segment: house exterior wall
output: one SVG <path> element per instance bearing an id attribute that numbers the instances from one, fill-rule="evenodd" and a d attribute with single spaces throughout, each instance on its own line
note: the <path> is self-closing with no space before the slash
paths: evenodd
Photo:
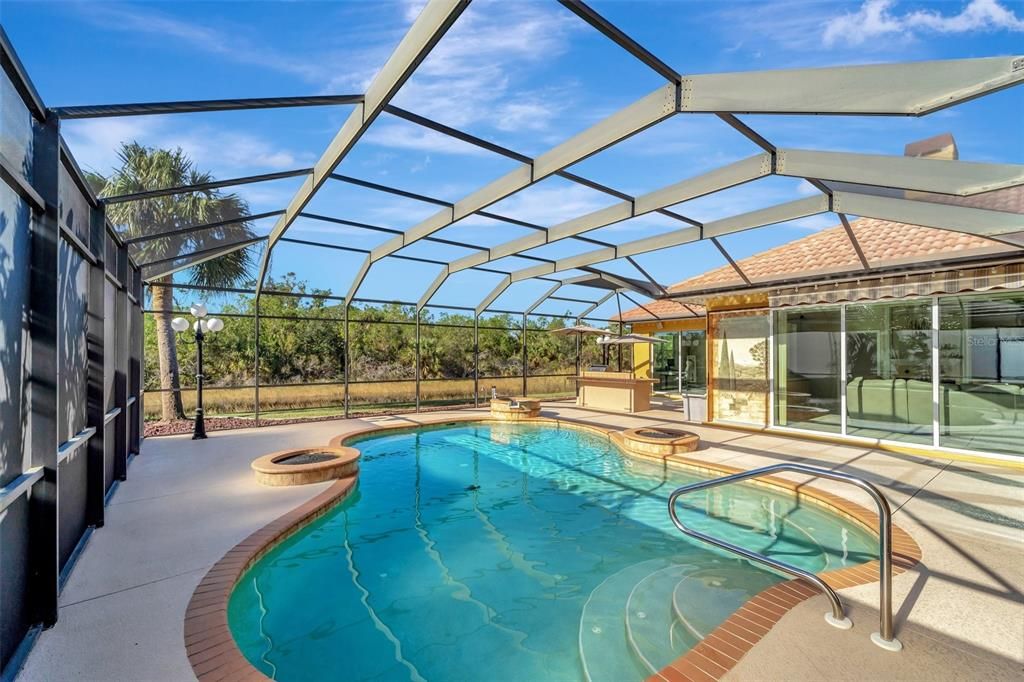
<path id="1" fill-rule="evenodd" d="M 770 373 L 768 358 L 771 344 L 770 319 L 767 309 L 719 313 L 709 313 L 708 338 L 708 419 L 715 421 L 761 426 L 768 425 Z"/>
<path id="2" fill-rule="evenodd" d="M 1011 286 L 949 295 L 920 296 L 741 310 L 709 311 L 707 319 L 633 323 L 635 331 L 646 334 L 703 329 L 707 331 L 707 395 L 699 410 L 683 408 L 690 420 L 782 428 L 795 434 L 827 433 L 842 439 L 869 439 L 883 446 L 939 450 L 1007 459 L 1024 456 L 1024 447 L 1010 434 L 1024 428 L 1024 292 Z M 652 344 L 634 347 L 638 370 L 651 376 Z"/>

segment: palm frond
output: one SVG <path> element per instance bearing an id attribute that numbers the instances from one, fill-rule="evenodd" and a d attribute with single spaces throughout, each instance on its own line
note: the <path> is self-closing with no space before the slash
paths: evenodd
<path id="1" fill-rule="evenodd" d="M 108 218 L 128 237 L 156 235 L 197 225 L 242 217 L 250 213 L 247 203 L 234 193 L 225 194 L 216 189 L 209 189 L 111 205 L 107 210 Z M 196 170 L 194 164 L 180 148 L 171 150 L 146 147 L 136 142 L 123 143 L 118 155 L 121 165 L 105 181 L 98 194 L 103 197 L 205 183 L 213 180 L 212 174 Z M 133 255 L 143 261 L 157 260 L 237 243 L 253 237 L 254 233 L 248 222 L 240 222 L 219 228 L 207 229 L 142 242 L 132 248 Z M 248 248 L 196 265 L 188 275 L 194 283 L 210 286 L 229 286 L 246 278 L 254 263 Z"/>
<path id="2" fill-rule="evenodd" d="M 251 246 L 209 260 L 194 267 L 189 270 L 191 284 L 202 287 L 223 287 L 241 281 L 246 278 L 254 263 L 251 253 Z"/>

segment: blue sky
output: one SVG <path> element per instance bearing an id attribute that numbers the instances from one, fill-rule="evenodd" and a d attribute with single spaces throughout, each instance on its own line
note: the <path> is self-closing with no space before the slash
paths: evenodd
<path id="1" fill-rule="evenodd" d="M 186 99 L 360 93 L 418 13 L 419 2 L 6 2 L 1 20 L 46 104 L 51 106 Z M 554 1 L 475 0 L 395 99 L 394 104 L 530 155 L 539 154 L 661 85 L 659 77 Z M 999 0 L 920 2 L 897 0 L 738 2 L 594 2 L 592 6 L 683 74 L 1024 54 L 1024 3 Z M 122 140 L 185 149 L 201 168 L 221 178 L 312 166 L 349 112 L 347 106 L 317 108 L 68 121 L 64 135 L 81 166 L 109 173 Z M 757 116 L 746 120 L 776 145 L 829 150 L 901 154 L 905 143 L 948 131 L 955 134 L 963 160 L 1024 163 L 1024 88 L 1016 88 L 922 118 Z M 340 173 L 454 201 L 515 167 L 515 163 L 384 114 L 339 168 Z M 571 171 L 635 195 L 649 191 L 760 151 L 732 129 L 710 116 L 677 116 L 574 166 Z M 396 229 L 406 229 L 434 213 L 437 207 L 331 181 L 306 210 Z M 492 211 L 547 226 L 615 202 L 614 198 L 553 177 L 494 205 Z M 802 180 L 768 178 L 674 208 L 704 222 L 814 193 Z M 344 294 L 363 256 L 281 243 L 274 251 L 272 276 L 294 271 L 313 285 Z M 374 266 L 359 295 L 415 301 L 437 274 L 438 267 L 388 259 Z M 726 263 L 709 243 L 697 243 L 637 258 L 660 282 L 671 283 Z M 832 215 L 735 234 L 722 242 L 739 259 L 837 223 Z M 388 235 L 301 219 L 288 233 L 297 238 L 369 248 L 385 241 Z M 472 216 L 436 235 L 487 246 L 528 234 L 525 229 Z M 438 304 L 476 305 L 500 277 L 471 271 L 454 275 L 433 299 Z M 680 223 L 650 215 L 596 231 L 588 236 L 618 243 L 679 228 Z M 300 183 L 292 178 L 238 189 L 255 212 L 283 209 Z M 550 286 L 545 282 L 523 282 L 512 287 L 494 306 L 520 309 Z M 402 253 L 445 260 L 467 255 L 466 249 L 420 242 Z M 572 240 L 536 249 L 535 255 L 557 258 L 594 248 Z M 537 312 L 577 312 L 584 305 L 550 301 Z M 613 261 L 600 268 L 639 277 L 627 263 Z M 492 265 L 512 271 L 531 263 L 510 257 Z M 569 289 L 564 295 L 595 298 L 593 291 Z M 254 224 L 258 234 L 269 232 L 273 218 Z M 596 313 L 615 313 L 610 303 Z"/>

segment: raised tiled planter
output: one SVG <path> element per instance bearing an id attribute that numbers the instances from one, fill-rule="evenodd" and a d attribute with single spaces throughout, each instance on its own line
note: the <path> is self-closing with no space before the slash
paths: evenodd
<path id="1" fill-rule="evenodd" d="M 613 434 L 613 440 L 622 448 L 636 454 L 660 457 L 666 457 L 694 451 L 699 446 L 700 440 L 696 434 L 682 430 L 662 427 L 642 427 L 621 431 Z"/>
<path id="2" fill-rule="evenodd" d="M 540 415 L 541 403 L 540 399 L 533 399 L 525 397 L 513 397 L 511 398 L 495 398 L 490 400 L 490 413 L 492 418 L 503 421 L 518 421 L 535 418 Z"/>
<path id="3" fill-rule="evenodd" d="M 358 470 L 359 450 L 350 447 L 320 446 L 308 448 L 285 450 L 266 455 L 253 461 L 251 467 L 259 483 L 270 486 L 281 486 L 309 484 L 354 475 Z"/>

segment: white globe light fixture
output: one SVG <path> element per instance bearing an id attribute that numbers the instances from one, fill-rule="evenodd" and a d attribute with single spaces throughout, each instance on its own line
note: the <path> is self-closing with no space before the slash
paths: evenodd
<path id="1" fill-rule="evenodd" d="M 219 318 L 207 318 L 209 312 L 205 303 L 201 302 L 194 302 L 191 306 L 189 311 L 194 320 L 191 324 L 185 317 L 176 317 L 171 322 L 171 326 L 174 331 L 180 334 L 192 329 L 197 352 L 197 372 L 196 379 L 197 395 L 193 439 L 206 439 L 203 403 L 203 385 L 204 381 L 203 368 L 203 341 L 206 334 L 222 331 L 225 323 Z"/>

